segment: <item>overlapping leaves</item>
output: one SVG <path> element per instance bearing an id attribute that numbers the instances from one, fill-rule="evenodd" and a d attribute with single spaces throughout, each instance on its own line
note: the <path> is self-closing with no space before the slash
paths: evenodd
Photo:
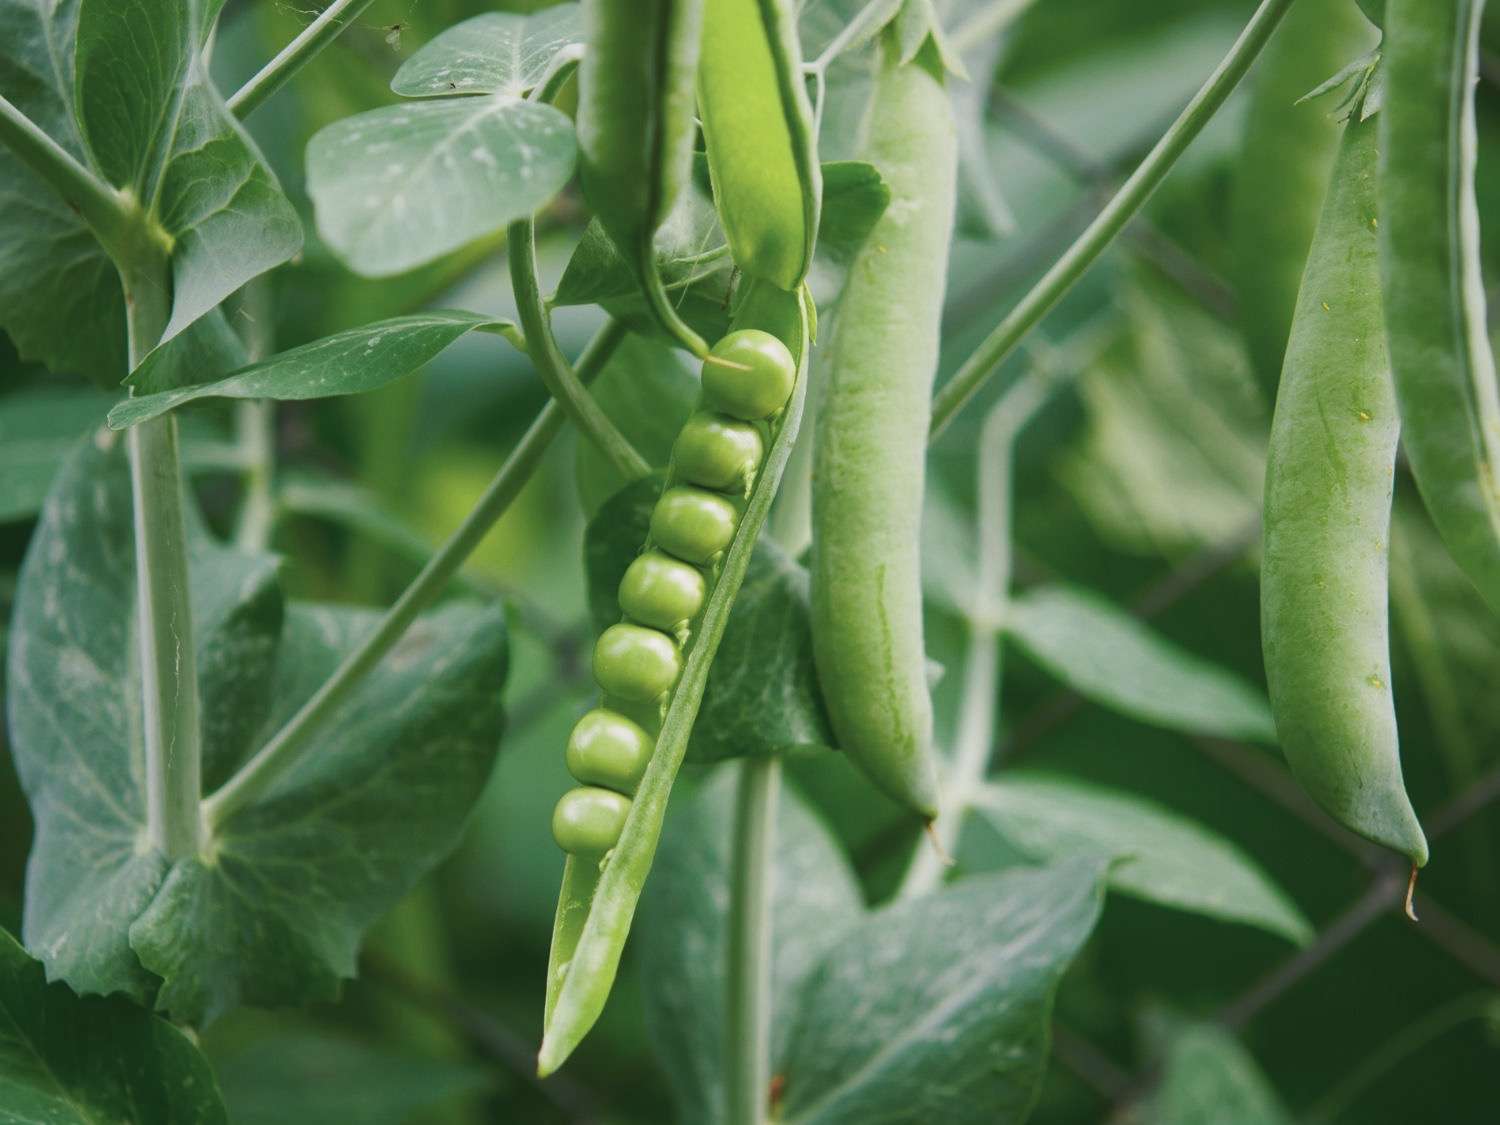
<path id="1" fill-rule="evenodd" d="M 577 145 L 570 119 L 557 108 L 521 97 L 564 60 L 575 56 L 582 34 L 577 4 L 565 4 L 535 16 L 492 12 L 450 28 L 405 62 L 392 84 L 395 93 L 422 100 L 380 108 L 335 122 L 311 138 L 307 154 L 308 186 L 322 237 L 353 270 L 365 276 L 387 276 L 414 268 L 536 211 L 556 194 L 572 175 Z"/>
<path id="2" fill-rule="evenodd" d="M 7 56 L 0 63 L 1 91 L 66 150 L 119 192 L 137 201 L 170 249 L 172 302 L 166 337 L 176 337 L 196 324 L 244 282 L 291 257 L 301 245 L 301 228 L 294 211 L 248 137 L 229 114 L 204 71 L 201 48 L 220 4 L 211 0 L 66 0 L 53 6 L 0 0 L 0 26 L 6 29 Z M 74 209 L 8 153 L 0 152 L 0 199 L 10 220 L 0 230 L 0 321 L 26 356 L 40 359 L 54 369 L 80 371 L 106 386 L 118 383 L 125 373 L 124 305 L 114 267 Z M 234 355 L 220 353 L 233 340 L 220 323 L 201 327 L 195 362 L 179 364 L 170 382 L 196 381 L 233 365 Z M 202 363 L 205 355 L 217 357 L 218 367 Z"/>
<path id="3" fill-rule="evenodd" d="M 138 675 L 132 649 L 134 568 L 130 488 L 120 450 L 90 444 L 79 449 L 54 485 L 21 575 L 9 652 L 10 722 L 15 761 L 38 827 L 27 883 L 24 938 L 52 974 L 84 993 L 123 992 L 190 1022 L 202 1023 L 243 1001 L 269 1005 L 333 996 L 340 979 L 351 975 L 362 931 L 453 846 L 497 750 L 507 639 L 498 609 L 459 605 L 423 617 L 314 739 L 310 752 L 260 797 L 229 817 L 199 855 L 172 862 L 146 843 Z M 373 624 L 374 614 L 345 608 L 283 602 L 272 557 L 239 553 L 214 543 L 196 523 L 190 534 L 192 597 L 203 708 L 204 784 L 211 790 L 303 703 Z"/>

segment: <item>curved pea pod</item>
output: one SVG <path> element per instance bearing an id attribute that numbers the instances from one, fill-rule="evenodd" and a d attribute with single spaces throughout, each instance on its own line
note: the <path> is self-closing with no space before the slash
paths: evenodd
<path id="1" fill-rule="evenodd" d="M 1348 828 L 1423 865 L 1429 857 L 1426 841 L 1403 785 L 1392 696 L 1388 630 L 1388 549 L 1394 467 L 1400 427 L 1387 356 L 1378 279 L 1375 122 L 1352 119 L 1344 134 L 1299 294 L 1271 433 L 1265 490 L 1262 627 L 1265 663 L 1278 736 L 1296 778 L 1322 807 Z"/>
<path id="2" fill-rule="evenodd" d="M 734 260 L 741 270 L 790 291 L 796 289 L 811 266 L 821 195 L 821 178 L 811 106 L 803 80 L 794 6 L 789 0 L 706 0 L 698 81 L 698 98 L 716 204 Z"/>
<path id="3" fill-rule="evenodd" d="M 736 327 L 778 331 L 789 350 L 780 354 L 795 362 L 796 378 L 778 382 L 780 397 L 756 423 L 765 459 L 758 466 L 739 465 L 754 481 L 747 495 L 736 472 L 737 492 L 719 494 L 687 481 L 674 460 L 663 495 L 653 512 L 652 532 L 638 561 L 649 560 L 642 572 L 622 583 L 623 602 L 634 621 L 610 626 L 596 650 L 596 674 L 604 693 L 601 709 L 585 716 L 570 743 L 570 768 L 584 784 L 607 786 L 624 767 L 597 768 L 594 741 L 618 758 L 617 742 L 653 740 L 643 772 L 635 782 L 635 753 L 629 755 L 631 799 L 616 841 L 604 856 L 571 853 L 566 860 L 550 955 L 539 1071 L 544 1076 L 563 1064 L 597 1019 L 609 996 L 637 903 L 650 870 L 675 777 L 682 764 L 715 653 L 796 438 L 805 396 L 811 301 L 804 289 L 795 295 L 752 280 L 737 312 Z M 610 798 L 572 797 L 555 824 L 563 839 L 597 851 L 606 834 L 581 816 Z M 679 571 L 698 565 L 703 569 L 707 597 Z"/>
<path id="4" fill-rule="evenodd" d="M 696 355 L 705 354 L 707 344 L 679 317 L 665 289 L 655 261 L 654 236 L 691 176 L 694 139 L 694 89 L 701 33 L 703 0 L 584 0 L 588 47 L 579 69 L 579 103 L 576 122 L 580 157 L 580 179 L 584 196 L 624 258 L 631 263 L 652 312 L 664 329 Z"/>
<path id="5" fill-rule="evenodd" d="M 1231 218 L 1234 281 L 1240 316 L 1255 372 L 1270 402 L 1274 400 L 1298 289 L 1340 137 L 1340 127 L 1327 99 L 1299 100 L 1374 44 L 1379 36 L 1352 0 L 1297 0 L 1256 64 L 1236 173 Z"/>
<path id="6" fill-rule="evenodd" d="M 891 203 L 875 227 L 850 272 L 830 346 L 831 355 L 816 411 L 811 588 L 814 652 L 821 686 L 839 745 L 884 791 L 928 820 L 937 815 L 938 793 L 923 635 L 919 551 L 925 457 L 956 185 L 957 153 L 950 104 L 929 49 L 905 65 L 888 31 L 873 99 L 871 141 L 865 157 L 878 167 L 891 188 Z"/>
<path id="7" fill-rule="evenodd" d="M 1500 401 L 1494 361 L 1486 335 L 1484 290 L 1480 273 L 1478 217 L 1474 191 L 1475 137 L 1473 90 L 1476 79 L 1480 4 L 1473 1 L 1388 0 L 1385 13 L 1385 97 L 1380 114 L 1379 196 L 1381 209 L 1380 270 L 1389 345 L 1408 458 L 1420 492 L 1450 553 L 1494 611 L 1500 612 Z"/>

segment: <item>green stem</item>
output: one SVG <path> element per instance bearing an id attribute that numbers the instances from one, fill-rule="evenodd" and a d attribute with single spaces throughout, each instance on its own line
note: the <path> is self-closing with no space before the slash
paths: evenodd
<path id="1" fill-rule="evenodd" d="M 566 421 L 556 401 L 546 404 L 469 515 L 384 615 L 379 625 L 287 723 L 216 792 L 204 801 L 204 817 L 210 832 L 220 827 L 238 810 L 254 800 L 299 760 L 310 744 L 310 738 L 403 635 L 419 613 L 431 604 L 505 511 L 535 471 L 549 446 Z M 595 336 L 578 362 L 579 377 L 586 380 L 598 374 L 627 331 L 619 322 L 611 321 Z"/>
<path id="2" fill-rule="evenodd" d="M 260 551 L 269 547 L 276 514 L 274 490 L 274 403 L 268 400 L 248 400 L 237 404 L 235 418 L 239 445 L 244 457 L 244 490 L 235 531 L 235 545 L 246 551 Z"/>
<path id="3" fill-rule="evenodd" d="M 133 428 L 127 439 L 132 487 L 136 568 L 137 638 L 143 703 L 144 763 L 148 834 L 151 844 L 171 860 L 197 855 L 200 841 L 201 753 L 200 712 L 184 519 L 184 499 L 176 419 L 168 415 Z M 129 357 L 133 368 L 158 341 L 170 315 L 169 267 L 164 257 L 144 243 L 135 268 L 120 270 L 126 302 Z"/>
<path id="4" fill-rule="evenodd" d="M 1001 637 L 1011 581 L 1012 473 L 1015 441 L 1023 428 L 1046 401 L 1052 376 L 1049 368 L 1033 367 L 1006 391 L 985 420 L 978 457 L 978 553 L 973 600 L 967 620 L 968 639 L 963 690 L 953 758 L 945 772 L 940 816 L 933 826 L 934 846 L 918 846 L 897 897 L 916 897 L 933 891 L 942 881 L 947 859 L 956 849 L 965 818 L 988 773 L 995 740 L 1001 672 Z"/>
<path id="5" fill-rule="evenodd" d="M 63 148 L 5 97 L 0 96 L 0 142 L 54 189 L 65 202 L 79 213 L 119 266 L 122 261 L 118 251 L 129 239 L 129 233 L 139 218 L 138 210 Z"/>
<path id="6" fill-rule="evenodd" d="M 535 222 L 531 216 L 511 223 L 508 234 L 510 271 L 520 319 L 531 359 L 548 391 L 583 435 L 593 442 L 629 484 L 650 474 L 650 466 L 619 431 L 584 387 L 560 351 L 551 329 L 550 318 L 540 291 L 535 245 Z"/>
<path id="7" fill-rule="evenodd" d="M 1240 81 L 1291 4 L 1293 0 L 1263 0 L 1225 58 L 1099 215 L 978 347 L 934 399 L 931 433 L 937 436 L 987 380 L 992 377 L 1015 346 L 1049 312 L 1134 217 L 1193 140 L 1214 115 Z"/>
<path id="8" fill-rule="evenodd" d="M 244 119 L 277 91 L 327 46 L 370 6 L 373 0 L 333 0 L 333 2 L 280 52 L 227 100 L 226 106 L 237 118 Z"/>
<path id="9" fill-rule="evenodd" d="M 725 1059 L 729 1125 L 763 1125 L 767 1118 L 770 1081 L 770 1045 L 772 1022 L 772 907 L 777 808 L 781 778 L 781 762 L 778 755 L 747 758 L 741 765 L 733 835 L 730 887 Z"/>

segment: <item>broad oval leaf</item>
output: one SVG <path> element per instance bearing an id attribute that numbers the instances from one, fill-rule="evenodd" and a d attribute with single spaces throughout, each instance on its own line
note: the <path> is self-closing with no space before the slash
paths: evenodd
<path id="1" fill-rule="evenodd" d="M 560 52 L 581 48 L 584 41 L 581 7 L 576 3 L 564 3 L 534 13 L 488 12 L 460 22 L 437 35 L 403 63 L 390 83 L 392 91 L 407 98 L 442 97 L 458 94 L 505 93 L 518 96 L 540 83 L 554 66 Z"/>
<path id="2" fill-rule="evenodd" d="M 786 1096 L 778 1119 L 792 1125 L 901 1125 L 910 1122 L 942 1122 L 946 1125 L 1003 1125 L 1026 1120 L 1045 1074 L 1052 1001 L 1061 976 L 1092 931 L 1102 906 L 1103 866 L 1095 859 L 1076 859 L 1053 867 L 974 877 L 919 899 L 902 901 L 869 915 L 856 929 L 846 932 L 803 990 L 784 1075 Z"/>
<path id="3" fill-rule="evenodd" d="M 656 1053 L 671 1083 L 681 1121 L 710 1125 L 726 1120 L 724 1045 L 729 886 L 737 769 L 720 769 L 702 789 L 673 807 L 642 901 L 639 921 L 648 1028 Z M 792 1023 L 808 973 L 865 914 L 861 891 L 851 866 L 830 832 L 794 791 L 784 787 L 778 804 L 773 872 L 772 1063 L 776 1071 L 785 1066 Z"/>
<path id="4" fill-rule="evenodd" d="M 54 485 L 21 573 L 9 651 L 10 722 L 15 762 L 37 826 L 27 883 L 24 936 L 50 971 L 80 992 L 124 992 L 192 1023 L 204 1023 L 241 1001 L 270 1006 L 329 997 L 352 971 L 360 936 L 454 845 L 493 761 L 502 723 L 499 694 L 506 667 L 506 633 L 499 609 L 459 604 L 426 615 L 354 692 L 339 715 L 314 736 L 307 752 L 267 793 L 229 818 L 199 856 L 171 862 L 143 842 L 145 823 L 137 662 L 133 653 L 134 565 L 131 491 L 118 438 L 80 446 Z M 202 700 L 205 789 L 215 788 L 318 687 L 376 620 L 372 612 L 282 602 L 272 556 L 243 554 L 215 544 L 194 517 L 189 532 L 195 635 Z"/>
<path id="5" fill-rule="evenodd" d="M 1254 860 L 1232 843 L 1201 824 L 1138 797 L 1066 778 L 1007 772 L 974 797 L 974 807 L 1004 839 L 1035 861 L 1046 862 L 1089 853 L 1113 860 L 1108 876 L 1111 889 L 1160 905 L 1255 926 L 1302 945 L 1311 940 L 1314 930 L 1300 909 Z"/>
<path id="6" fill-rule="evenodd" d="M 14 1125 L 114 1125 L 121 1122 L 149 1122 L 153 1125 L 224 1125 L 228 1118 L 208 1062 L 185 1033 L 124 998 L 79 998 L 63 982 L 48 983 L 42 964 L 32 959 L 10 934 L 0 930 L 0 1087 L 4 1091 L 3 1120 Z"/>
<path id="7" fill-rule="evenodd" d="M 572 175 L 577 146 L 571 122 L 557 109 L 504 94 L 392 105 L 347 118 L 323 129 L 310 140 L 307 151 L 307 186 L 322 237 L 355 272 L 374 277 L 396 274 L 436 258 L 537 210 L 557 193 Z"/>
<path id="8" fill-rule="evenodd" d="M 437 310 L 392 318 L 334 334 L 246 366 L 217 381 L 125 399 L 109 412 L 109 426 L 118 430 L 149 420 L 190 401 L 206 398 L 298 400 L 354 394 L 376 389 L 418 369 L 463 335 L 478 329 L 508 334 L 514 343 L 520 341 L 512 323 L 464 311 Z M 153 373 L 153 354 L 136 373 L 148 380 Z"/>
<path id="9" fill-rule="evenodd" d="M 1058 586 L 1031 589 L 1015 597 L 1006 610 L 1006 631 L 1028 656 L 1063 683 L 1090 700 L 1149 723 L 1189 732 L 1275 743 L 1274 725 L 1266 698 L 1240 678 L 1164 640 L 1134 618 L 1094 594 Z"/>

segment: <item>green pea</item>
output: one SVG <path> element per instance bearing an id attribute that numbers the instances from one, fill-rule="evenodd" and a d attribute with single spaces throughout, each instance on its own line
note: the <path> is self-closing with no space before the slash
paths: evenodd
<path id="1" fill-rule="evenodd" d="M 938 796 L 924 646 L 919 548 L 926 450 L 957 175 L 957 148 L 949 98 L 929 50 L 905 64 L 894 33 L 885 32 L 870 119 L 870 141 L 864 157 L 880 169 L 891 190 L 891 202 L 856 258 L 845 290 L 819 400 L 813 472 L 813 543 L 811 585 L 814 656 L 838 744 L 883 790 L 928 820 L 936 816 Z"/>
<path id="2" fill-rule="evenodd" d="M 727 334 L 712 347 L 702 371 L 704 396 L 710 406 L 736 418 L 753 421 L 767 418 L 782 408 L 789 399 L 796 377 L 796 364 L 785 344 L 771 333 L 753 329 L 744 329 Z"/>
<path id="3" fill-rule="evenodd" d="M 658 698 L 673 686 L 681 670 L 681 654 L 673 639 L 656 630 L 630 624 L 616 624 L 605 630 L 596 643 L 593 661 L 594 676 L 604 693 L 635 702 L 647 702 Z"/>
<path id="4" fill-rule="evenodd" d="M 620 607 L 627 616 L 651 628 L 669 632 L 695 617 L 702 608 L 706 594 L 706 581 L 698 569 L 658 551 L 648 551 L 637 557 L 629 566 L 621 582 L 618 595 Z"/>
<path id="5" fill-rule="evenodd" d="M 1487 332 L 1474 181 L 1476 136 L 1474 109 L 1480 5 L 1473 0 L 1437 4 L 1428 0 L 1387 0 L 1382 65 L 1386 89 L 1380 113 L 1381 280 L 1391 361 L 1404 430 L 1403 443 L 1419 491 L 1449 552 L 1494 611 L 1500 612 L 1500 394 Z"/>
<path id="6" fill-rule="evenodd" d="M 1294 317 L 1270 440 L 1265 492 L 1262 585 L 1262 632 L 1266 671 L 1279 740 L 1294 773 L 1313 798 L 1345 826 L 1422 864 L 1428 848 L 1403 785 L 1392 696 L 1388 630 L 1388 544 L 1394 467 L 1400 427 L 1387 356 L 1379 285 L 1375 185 L 1377 124 L 1354 117 L 1347 127 L 1312 246 Z"/>
<path id="7" fill-rule="evenodd" d="M 670 554 L 693 563 L 704 564 L 728 547 L 733 539 L 739 515 L 731 503 L 719 495 L 694 487 L 673 487 L 664 492 L 653 510 L 650 523 L 651 536 L 660 548 Z"/>
<path id="8" fill-rule="evenodd" d="M 586 713 L 575 725 L 566 746 L 565 759 L 570 773 L 580 782 L 628 794 L 633 793 L 644 772 L 653 748 L 653 740 L 641 727 L 624 716 L 604 708 L 597 708 Z"/>
<path id="9" fill-rule="evenodd" d="M 752 482 L 765 450 L 760 434 L 754 427 L 723 416 L 699 412 L 692 415 L 682 429 L 673 447 L 672 458 L 676 473 L 685 481 L 711 489 L 728 490 L 742 489 Z"/>
<path id="10" fill-rule="evenodd" d="M 555 841 L 568 854 L 588 858 L 601 858 L 618 842 L 631 803 L 629 798 L 608 789 L 589 786 L 572 789 L 563 796 L 555 807 L 552 819 L 552 830 Z"/>

